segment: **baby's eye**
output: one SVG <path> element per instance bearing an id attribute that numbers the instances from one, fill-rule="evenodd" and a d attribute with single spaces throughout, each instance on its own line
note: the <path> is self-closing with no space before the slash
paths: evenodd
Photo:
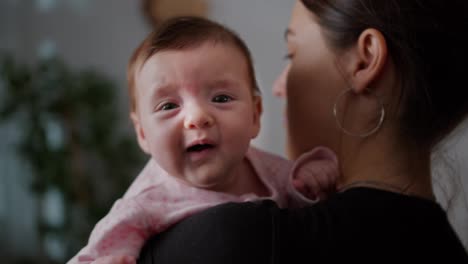
<path id="1" fill-rule="evenodd" d="M 174 103 L 167 103 L 163 104 L 160 108 L 159 106 L 159 110 L 166 111 L 174 109 L 178 107 L 178 105 Z"/>
<path id="2" fill-rule="evenodd" d="M 215 96 L 212 100 L 212 102 L 219 103 L 225 103 L 231 101 L 233 98 L 227 95 L 217 95 L 219 96 Z"/>

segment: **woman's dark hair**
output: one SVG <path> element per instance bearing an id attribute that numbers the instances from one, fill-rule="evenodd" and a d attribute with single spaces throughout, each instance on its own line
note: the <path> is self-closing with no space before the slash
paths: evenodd
<path id="1" fill-rule="evenodd" d="M 468 14 L 468 1 L 463 0 L 307 0 L 302 0 L 303 4 L 312 12 L 321 26 L 328 42 L 336 49 L 344 49 L 354 44 L 365 29 L 372 28 L 379 30 L 385 37 L 391 58 L 394 63 L 402 87 L 400 97 L 400 130 L 404 139 L 419 146 L 432 148 L 451 132 L 466 116 L 468 112 L 468 86 L 467 82 L 468 46 L 467 36 L 468 22 L 465 18 Z"/>

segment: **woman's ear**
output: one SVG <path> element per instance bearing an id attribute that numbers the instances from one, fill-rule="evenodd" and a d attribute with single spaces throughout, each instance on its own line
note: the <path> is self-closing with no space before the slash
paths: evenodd
<path id="1" fill-rule="evenodd" d="M 138 116 L 137 113 L 131 111 L 130 116 L 134 127 L 138 142 L 140 147 L 145 153 L 150 154 L 147 141 L 145 135 L 145 133 L 141 124 Z"/>
<path id="2" fill-rule="evenodd" d="M 370 87 L 372 90 L 371 84 L 379 78 L 387 62 L 388 51 L 386 41 L 384 37 L 380 31 L 370 28 L 372 29 L 367 29 L 362 32 L 354 49 L 353 59 L 350 66 L 351 72 L 351 84 L 355 93 L 361 93 Z"/>
<path id="3" fill-rule="evenodd" d="M 252 139 L 257 137 L 259 133 L 261 125 L 261 115 L 263 111 L 261 96 L 257 95 L 254 95 L 253 98 L 253 122 Z"/>

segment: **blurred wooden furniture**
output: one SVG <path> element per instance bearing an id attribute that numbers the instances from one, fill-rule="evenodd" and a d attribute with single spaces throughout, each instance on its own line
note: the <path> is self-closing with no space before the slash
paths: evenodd
<path id="1" fill-rule="evenodd" d="M 142 0 L 142 5 L 143 13 L 148 22 L 152 25 L 156 25 L 160 22 L 169 18 L 176 16 L 185 15 L 202 16 L 206 16 L 208 12 L 209 7 L 208 0 Z"/>

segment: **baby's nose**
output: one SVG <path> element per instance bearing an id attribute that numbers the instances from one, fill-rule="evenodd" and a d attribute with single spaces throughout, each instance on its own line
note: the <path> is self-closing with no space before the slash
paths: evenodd
<path id="1" fill-rule="evenodd" d="M 195 108 L 188 109 L 185 120 L 184 125 L 185 128 L 188 129 L 204 128 L 211 127 L 214 123 L 214 119 L 210 113 L 204 109 L 200 107 L 193 107 Z"/>

